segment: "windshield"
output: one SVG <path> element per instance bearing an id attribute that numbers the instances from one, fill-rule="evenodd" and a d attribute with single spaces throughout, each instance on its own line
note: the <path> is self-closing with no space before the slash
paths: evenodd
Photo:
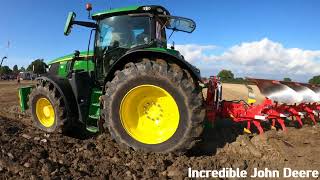
<path id="1" fill-rule="evenodd" d="M 167 29 L 171 29 L 175 31 L 181 31 L 185 32 L 190 33 L 194 31 L 196 27 L 196 25 L 194 21 L 190 19 L 182 17 L 173 16 L 159 15 L 162 18 L 166 21 L 166 27 Z"/>
<path id="2" fill-rule="evenodd" d="M 150 18 L 146 16 L 134 16 L 124 15 L 122 16 L 116 16 L 104 19 L 99 22 L 99 29 L 97 39 L 97 47 L 100 49 L 111 49 L 119 47 L 124 48 L 131 48 L 140 45 L 148 44 L 151 40 L 150 25 Z"/>

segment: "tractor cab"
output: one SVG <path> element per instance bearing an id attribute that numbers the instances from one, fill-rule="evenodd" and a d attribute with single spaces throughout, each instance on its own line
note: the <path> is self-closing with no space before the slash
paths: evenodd
<path id="1" fill-rule="evenodd" d="M 92 15 L 92 19 L 97 23 L 79 21 L 75 21 L 75 15 L 73 12 L 69 13 L 65 29 L 65 35 L 69 34 L 73 24 L 94 28 L 96 30 L 94 48 L 94 61 L 96 65 L 96 76 L 98 81 L 103 84 L 104 82 L 104 78 L 110 71 L 115 62 L 125 55 L 138 50 L 146 50 L 149 48 L 157 48 L 163 51 L 167 51 L 167 46 L 166 29 L 172 30 L 172 33 L 176 31 L 180 31 L 189 33 L 193 32 L 196 26 L 193 20 L 181 17 L 171 16 L 168 10 L 160 6 L 134 6 L 130 7 L 114 9 L 98 13 Z M 178 52 L 173 50 L 168 52 L 178 54 Z"/>
<path id="2" fill-rule="evenodd" d="M 98 29 L 96 39 L 96 47 L 106 51 L 111 50 L 114 48 L 121 48 L 130 49 L 135 48 L 142 45 L 147 46 L 158 47 L 162 47 L 166 48 L 167 44 L 165 28 L 171 29 L 175 31 L 183 31 L 191 33 L 195 28 L 195 23 L 190 19 L 180 17 L 176 17 L 170 16 L 167 10 L 159 6 L 144 6 L 140 7 L 133 11 L 129 11 L 122 14 L 112 16 L 106 12 L 104 16 L 98 14 L 93 16 L 97 21 L 98 25 Z"/>

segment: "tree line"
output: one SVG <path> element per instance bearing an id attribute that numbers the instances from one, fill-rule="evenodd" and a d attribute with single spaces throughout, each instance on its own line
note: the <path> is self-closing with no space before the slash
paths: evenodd
<path id="1" fill-rule="evenodd" d="M 231 83 L 251 83 L 249 82 L 243 78 L 239 77 L 235 77 L 231 70 L 221 70 L 218 74 L 217 76 L 220 77 L 220 78 L 222 82 Z M 320 84 L 320 75 L 319 75 L 312 77 L 308 82 L 311 84 Z M 291 78 L 287 77 L 286 77 L 282 79 L 284 80 L 283 81 L 291 82 L 292 81 Z"/>
<path id="2" fill-rule="evenodd" d="M 18 66 L 19 65 L 14 65 L 12 69 L 8 66 L 4 66 L 0 67 L 0 75 L 13 75 L 17 76 L 20 72 L 31 72 L 35 74 L 42 74 L 46 73 L 46 68 L 47 66 L 43 59 L 37 59 L 33 61 L 32 61 L 30 65 L 29 64 L 26 70 L 24 67 L 20 67 L 20 70 Z"/>

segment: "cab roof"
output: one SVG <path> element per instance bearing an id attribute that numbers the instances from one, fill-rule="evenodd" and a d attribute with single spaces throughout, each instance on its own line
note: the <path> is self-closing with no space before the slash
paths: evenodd
<path id="1" fill-rule="evenodd" d="M 144 6 L 131 6 L 119 8 L 115 8 L 113 9 L 107 10 L 93 14 L 92 17 L 94 19 L 99 19 L 103 17 L 107 17 L 125 14 L 134 13 L 153 13 L 157 14 L 170 15 L 169 11 L 163 7 L 162 6 L 154 5 L 146 5 Z"/>

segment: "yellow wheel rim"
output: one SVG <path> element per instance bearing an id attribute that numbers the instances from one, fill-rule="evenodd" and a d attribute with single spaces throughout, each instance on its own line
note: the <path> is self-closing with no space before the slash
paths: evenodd
<path id="1" fill-rule="evenodd" d="M 121 122 L 124 128 L 129 135 L 138 141 L 147 144 L 157 144 L 162 143 L 166 141 L 173 136 L 176 131 L 178 127 L 180 115 L 179 114 L 179 110 L 175 100 L 168 92 L 160 87 L 152 85 L 140 85 L 130 90 L 125 96 L 122 100 L 120 108 L 120 116 Z"/>
<path id="2" fill-rule="evenodd" d="M 47 128 L 52 126 L 54 124 L 55 116 L 54 108 L 53 107 L 49 100 L 46 98 L 40 98 L 36 103 L 36 114 L 39 121 L 43 126 L 47 127 Z"/>

